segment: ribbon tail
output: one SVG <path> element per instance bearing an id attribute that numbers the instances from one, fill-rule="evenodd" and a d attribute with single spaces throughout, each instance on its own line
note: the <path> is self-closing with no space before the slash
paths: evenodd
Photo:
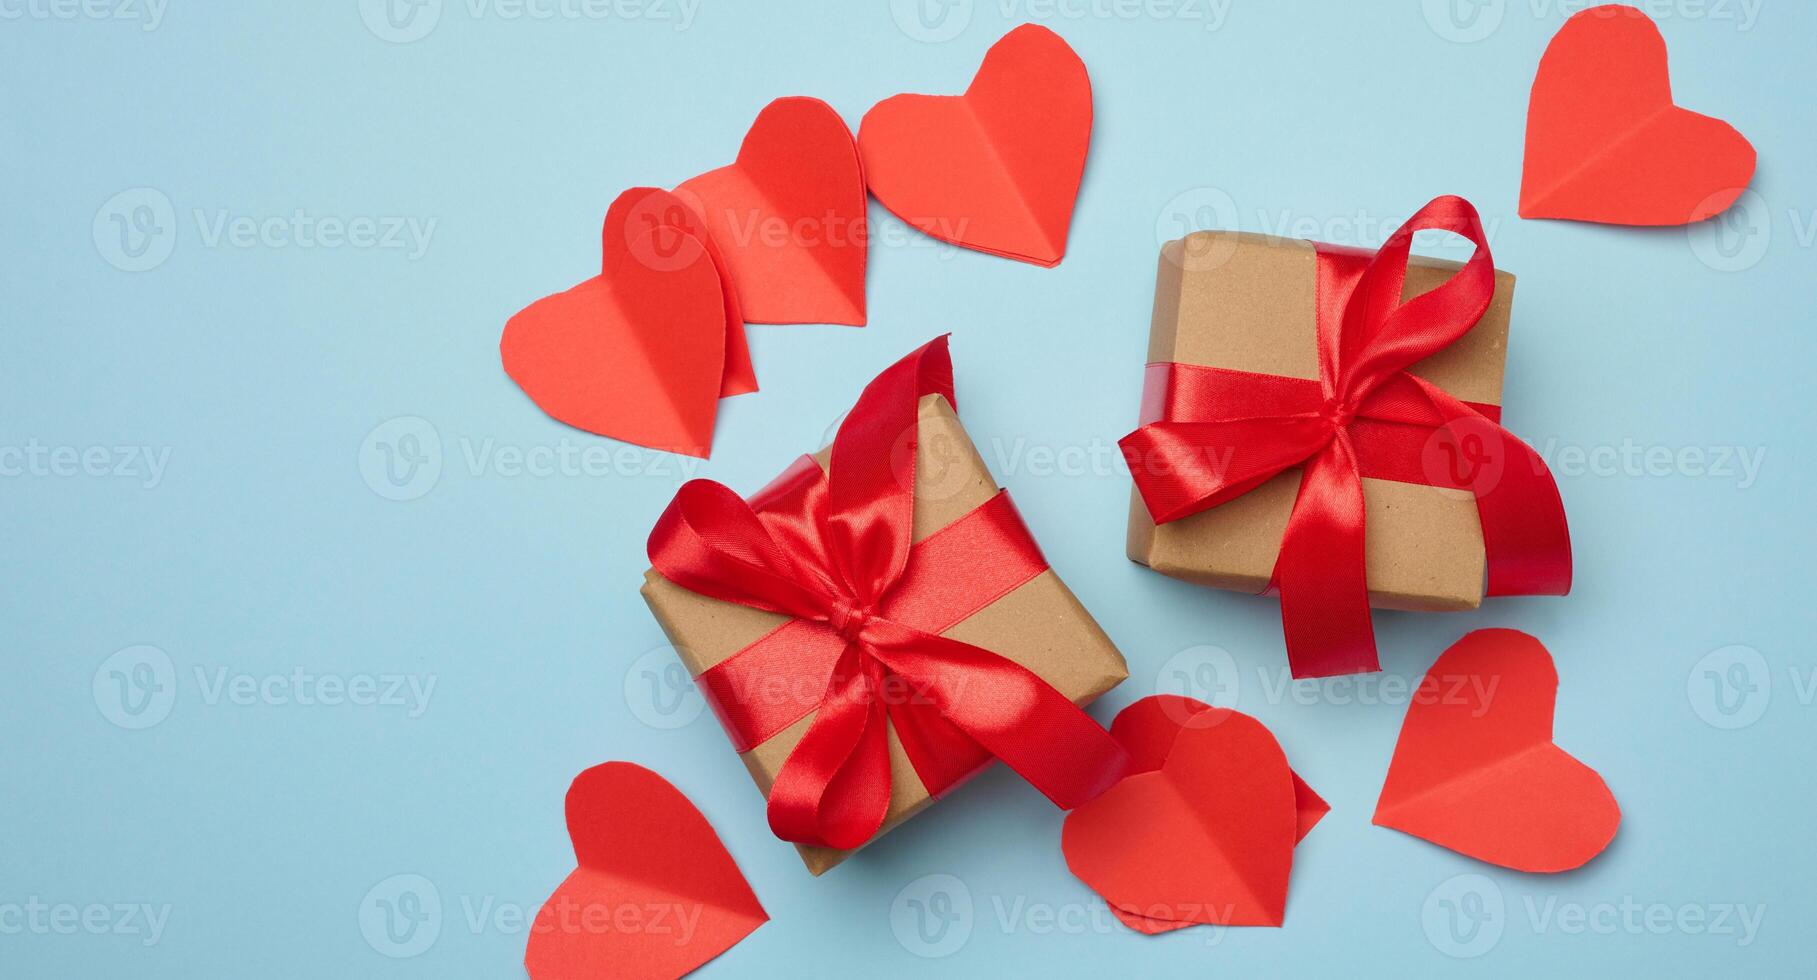
<path id="1" fill-rule="evenodd" d="M 1567 595 L 1572 581 L 1572 557 L 1568 526 L 1558 487 L 1543 458 L 1533 448 L 1492 420 L 1430 383 L 1407 374 L 1402 382 L 1383 388 L 1385 403 L 1394 409 L 1399 420 L 1435 428 L 1435 441 L 1462 470 L 1442 474 L 1454 478 L 1447 483 L 1470 490 L 1475 498 L 1484 541 L 1487 572 L 1486 595 Z"/>
<path id="2" fill-rule="evenodd" d="M 1062 809 L 1072 809 L 1104 792 L 1122 778 L 1130 763 L 1126 752 L 1101 725 L 1041 678 L 1017 663 L 973 645 L 887 621 L 874 620 L 865 633 L 874 657 L 927 693 L 938 713 L 993 756 L 1005 763 Z"/>
<path id="3" fill-rule="evenodd" d="M 1484 539 L 1487 568 L 1486 594 L 1492 596 L 1523 595 L 1567 595 L 1572 579 L 1572 556 L 1567 520 L 1557 485 L 1542 457 L 1527 444 L 1504 430 L 1499 430 L 1505 462 L 1499 482 L 1476 497 Z"/>
<path id="4" fill-rule="evenodd" d="M 1280 595 L 1287 653 L 1294 678 L 1379 671 L 1365 572 L 1365 508 L 1355 449 L 1347 432 L 1340 431 L 1327 448 L 1306 465 L 1299 492 L 1287 526 L 1273 575 Z"/>
<path id="5" fill-rule="evenodd" d="M 938 798 L 950 791 L 990 761 L 992 754 L 942 715 L 925 690 L 917 689 L 904 678 L 891 672 L 886 685 L 889 719 L 916 774 L 930 795 Z"/>
<path id="6" fill-rule="evenodd" d="M 847 644 L 813 722 L 784 764 L 769 795 L 768 816 L 772 831 L 778 838 L 800 844 L 846 850 L 858 847 L 875 835 L 887 815 L 891 785 L 886 720 L 882 703 L 876 696 L 882 680 L 877 666 L 861 658 L 855 645 Z"/>

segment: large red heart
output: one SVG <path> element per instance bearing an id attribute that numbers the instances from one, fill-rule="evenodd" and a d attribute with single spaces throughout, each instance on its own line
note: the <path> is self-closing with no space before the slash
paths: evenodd
<path id="1" fill-rule="evenodd" d="M 1294 777 L 1275 738 L 1253 717 L 1230 711 L 1214 724 L 1186 725 L 1179 732 L 1161 768 L 1128 776 L 1107 792 L 1070 813 L 1064 823 L 1062 845 L 1070 870 L 1114 907 L 1142 918 L 1178 923 L 1279 926 L 1283 917 L 1297 828 Z"/>
<path id="2" fill-rule="evenodd" d="M 1110 734 L 1128 753 L 1131 762 L 1126 775 L 1155 771 L 1164 766 L 1181 732 L 1192 728 L 1211 727 L 1237 715 L 1229 709 L 1215 708 L 1194 698 L 1163 693 L 1142 698 L 1120 711 L 1111 724 Z M 1329 804 L 1293 772 L 1296 809 L 1296 843 L 1304 838 L 1330 809 Z"/>
<path id="3" fill-rule="evenodd" d="M 720 395 L 726 397 L 758 390 L 745 333 L 743 316 L 725 261 L 697 212 L 674 195 L 659 188 L 639 187 L 622 192 L 607 211 L 602 228 L 602 274 L 609 275 L 626 260 L 639 261 L 661 269 L 673 269 L 693 262 L 697 248 L 704 248 L 719 277 L 726 319 L 725 363 Z"/>
<path id="4" fill-rule="evenodd" d="M 1084 64 L 1062 38 L 1044 27 L 1023 24 L 992 46 L 963 96 L 896 95 L 877 104 L 862 119 L 858 141 L 868 187 L 881 203 L 904 221 L 939 240 L 1051 268 L 1064 256 L 1072 213 L 1086 159 L 1092 124 L 1092 92 Z"/>
<path id="5" fill-rule="evenodd" d="M 724 383 L 728 329 L 720 280 L 706 246 L 683 230 L 664 226 L 633 235 L 611 270 L 567 290 L 536 301 L 508 320 L 499 344 L 505 370 L 535 403 L 553 418 L 585 430 L 652 448 L 703 457 L 709 455 L 719 395 Z M 676 255 L 676 262 L 639 261 L 637 255 Z"/>
<path id="6" fill-rule="evenodd" d="M 1680 108 L 1672 103 L 1665 43 L 1654 22 L 1637 8 L 1609 4 L 1578 12 L 1563 25 L 1544 52 L 1531 91 L 1519 212 L 1522 217 L 1568 219 L 1630 225 L 1677 225 L 1707 219 L 1733 204 L 1751 180 L 1757 158 L 1753 146 L 1728 123 Z"/>
<path id="7" fill-rule="evenodd" d="M 1467 634 L 1437 659 L 1413 696 L 1372 822 L 1417 836 L 1479 860 L 1520 871 L 1553 872 L 1579 867 L 1602 851 L 1620 827 L 1620 809 L 1600 775 L 1552 743 L 1552 727 L 1558 680 L 1551 656 L 1535 637 L 1510 629 L 1485 629 Z"/>
<path id="8" fill-rule="evenodd" d="M 758 323 L 831 323 L 857 325 L 865 324 L 865 275 L 868 245 L 864 183 L 857 151 L 846 123 L 825 102 L 804 96 L 773 100 L 759 114 L 744 139 L 734 163 L 687 180 L 675 192 L 698 209 L 726 261 L 746 320 Z"/>
<path id="9" fill-rule="evenodd" d="M 1181 732 L 1189 728 L 1216 725 L 1233 715 L 1228 709 L 1214 708 L 1194 698 L 1165 694 L 1141 698 L 1118 713 L 1110 729 L 1111 734 L 1128 753 L 1131 761 L 1127 774 L 1133 775 L 1162 768 Z M 1296 773 L 1292 773 L 1296 811 L 1296 845 L 1329 812 L 1330 806 Z M 1156 934 L 1187 927 L 1197 923 L 1153 917 L 1111 903 L 1110 911 L 1127 926 L 1143 933 Z"/>
<path id="10" fill-rule="evenodd" d="M 769 918 L 708 822 L 681 793 L 659 775 L 633 763 L 611 762 L 588 769 L 575 779 L 566 798 L 566 817 L 578 865 L 543 905 L 532 926 L 524 961 L 531 980 L 591 980 L 596 977 L 673 978 L 691 972 L 744 938 Z"/>

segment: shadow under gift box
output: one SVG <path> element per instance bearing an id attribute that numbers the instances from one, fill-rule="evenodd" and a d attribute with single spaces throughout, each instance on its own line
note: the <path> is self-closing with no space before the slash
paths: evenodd
<path id="1" fill-rule="evenodd" d="M 941 634 L 983 648 L 1028 668 L 1077 705 L 1088 703 L 1127 678 L 1127 665 L 1113 643 L 1050 567 Z M 1000 489 L 945 397 L 933 394 L 919 401 L 913 539 L 920 541 L 992 499 Z M 647 571 L 641 593 L 690 674 L 696 677 L 788 621 L 787 617 L 701 596 L 670 582 L 654 570 Z M 935 802 L 917 777 L 893 727 L 890 731 L 891 801 L 880 836 Z M 811 713 L 740 756 L 766 798 L 787 758 L 814 718 Z M 854 852 L 798 845 L 803 860 L 812 874 L 820 875 Z M 781 683 L 820 683 L 822 678 L 784 678 Z M 830 448 L 814 456 L 824 470 L 828 465 Z"/>
<path id="2" fill-rule="evenodd" d="M 1241 232 L 1197 232 L 1161 248 L 1147 363 L 1179 363 L 1317 380 L 1316 250 L 1312 242 Z M 1364 477 L 1362 481 L 1366 516 L 1365 565 L 1371 606 L 1418 611 L 1459 611 L 1479 607 L 1485 592 L 1484 538 L 1471 491 Z M 1133 492 L 1127 544 L 1128 558 L 1171 577 L 1224 589 L 1260 594 L 1269 584 L 1300 483 L 1302 468 L 1296 467 L 1223 504 L 1157 528 L 1138 494 Z M 1497 269 L 1493 297 L 1481 321 L 1454 344 L 1407 369 L 1462 401 L 1500 406 L 1515 276 Z M 1408 260 L 1402 300 L 1434 290 L 1461 267 L 1461 263 L 1414 255 Z M 1143 405 L 1145 423 L 1157 406 Z"/>

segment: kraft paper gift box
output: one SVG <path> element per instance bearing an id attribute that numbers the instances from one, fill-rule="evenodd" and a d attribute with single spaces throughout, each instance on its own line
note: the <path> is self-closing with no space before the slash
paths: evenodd
<path id="1" fill-rule="evenodd" d="M 1076 704 L 1085 705 L 1127 678 L 1127 665 L 1115 646 L 1056 573 L 1050 567 L 944 632 L 945 636 L 977 645 L 1030 669 Z M 950 405 L 938 394 L 922 397 L 919 406 L 913 537 L 918 542 L 990 500 L 1000 489 Z M 701 596 L 669 581 L 653 570 L 646 572 L 642 595 L 691 675 L 697 676 L 788 621 L 787 617 Z M 879 836 L 925 809 L 933 800 L 918 778 L 893 728 L 890 733 L 891 803 Z M 791 749 L 800 741 L 811 720 L 811 714 L 740 756 L 766 798 Z M 802 858 L 813 875 L 820 875 L 853 852 L 798 845 Z M 814 457 L 825 470 L 830 449 Z"/>
<path id="2" fill-rule="evenodd" d="M 1315 250 L 1312 242 L 1247 233 L 1201 231 L 1164 245 L 1160 257 L 1147 358 L 1150 364 L 1172 362 L 1307 379 L 1317 379 Z M 1485 554 L 1475 501 L 1470 491 L 1363 477 L 1367 528 L 1365 560 L 1371 606 L 1424 611 L 1468 610 L 1479 606 L 1484 596 Z M 1171 577 L 1228 590 L 1259 593 L 1268 586 L 1301 479 L 1296 467 L 1223 504 L 1157 528 L 1138 494 L 1132 496 L 1127 543 L 1128 558 Z M 1515 277 L 1497 269 L 1493 297 L 1481 321 L 1454 344 L 1408 369 L 1462 401 L 1500 406 Z M 1440 285 L 1461 267 L 1459 263 L 1415 255 L 1408 260 L 1403 297 L 1417 296 Z M 1156 408 L 1145 404 L 1143 423 Z"/>

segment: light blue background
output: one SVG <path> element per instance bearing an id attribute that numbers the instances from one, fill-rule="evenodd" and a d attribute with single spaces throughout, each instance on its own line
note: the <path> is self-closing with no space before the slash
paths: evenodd
<path id="1" fill-rule="evenodd" d="M 532 912 L 573 864 L 560 804 L 574 774 L 603 759 L 632 759 L 668 775 L 713 821 L 774 919 L 705 970 L 706 976 L 879 972 L 1396 976 L 1450 968 L 1475 976 L 1788 974 L 1808 969 L 1812 847 L 1811 401 L 1815 9 L 1804 3 L 1666 5 L 1661 18 L 1680 100 L 1731 120 L 1760 150 L 1754 196 L 1718 228 L 1632 230 L 1516 218 L 1526 87 L 1562 10 L 1544 0 L 1460 3 L 1198 3 L 1183 16 L 1136 4 L 964 4 L 927 30 L 886 3 L 702 3 L 690 16 L 509 18 L 505 5 L 449 0 L 425 37 L 397 44 L 365 26 L 359 3 L 185 3 L 99 15 L 34 0 L 2 0 L 0 27 L 0 447 L 6 668 L 0 702 L 0 972 L 10 976 L 518 976 L 526 936 L 508 910 Z M 935 333 L 953 331 L 962 410 L 1060 572 L 1129 656 L 1132 678 L 1098 707 L 1100 719 L 1204 660 L 1238 681 L 1213 695 L 1262 717 L 1334 811 L 1298 850 L 1286 927 L 1138 937 L 1112 925 L 1060 857 L 1060 812 L 998 770 L 819 881 L 766 831 L 761 800 L 711 718 L 651 697 L 669 654 L 637 594 L 647 528 L 682 478 L 672 457 L 630 452 L 621 473 L 523 472 L 485 452 L 619 446 L 545 418 L 500 371 L 496 338 L 509 313 L 596 270 L 598 217 L 623 187 L 676 182 L 727 161 L 762 103 L 789 93 L 825 97 L 852 123 L 889 93 L 959 91 L 994 38 L 1026 18 L 1061 31 L 1091 68 L 1098 122 L 1065 262 L 1051 271 L 931 244 L 873 206 L 869 327 L 752 327 L 761 392 L 724 403 L 708 476 L 749 491 L 821 440 L 867 377 Z M 1554 459 L 1574 532 L 1578 576 L 1572 597 L 1494 601 L 1472 615 L 1379 617 L 1387 676 L 1408 681 L 1467 628 L 1510 624 L 1541 636 L 1561 668 L 1557 739 L 1605 775 L 1626 815 L 1613 848 L 1580 873 L 1538 878 L 1494 869 L 1368 823 L 1404 707 L 1343 683 L 1279 694 L 1280 630 L 1275 603 L 1172 583 L 1122 558 L 1127 478 L 1102 462 L 1135 415 L 1158 240 L 1201 220 L 1369 244 L 1439 192 L 1466 194 L 1484 211 L 1498 265 L 1520 275 L 1506 397 L 1508 423 Z M 218 219 L 289 217 L 434 221 L 425 250 L 236 243 L 211 235 Z M 1752 480 L 1690 463 L 1568 466 L 1573 450 L 1741 448 L 1762 462 Z M 344 683 L 433 682 L 426 704 L 303 704 L 288 682 L 298 671 Z M 366 932 L 398 874 L 440 900 L 439 931 Z M 1765 907 L 1753 937 L 1645 927 L 1644 909 L 1721 911 Z M 113 477 L 22 455 L 147 447 L 167 465 Z M 377 455 L 407 437 L 443 469 L 388 486 Z M 117 902 L 169 911 L 160 936 L 114 934 Z M 22 917 L 33 900 L 100 916 L 70 936 Z M 963 914 L 917 933 L 910 903 L 943 888 Z M 1100 466 L 1065 471 L 1026 448 L 1097 450 Z M 1445 920 L 1465 891 L 1502 910 L 1487 921 Z M 171 700 L 120 699 L 136 662 Z M 266 686 L 242 704 L 212 686 L 239 674 Z M 148 227 L 168 258 L 128 273 Z M 1638 926 L 1598 917 L 1627 901 L 1643 910 Z"/>

